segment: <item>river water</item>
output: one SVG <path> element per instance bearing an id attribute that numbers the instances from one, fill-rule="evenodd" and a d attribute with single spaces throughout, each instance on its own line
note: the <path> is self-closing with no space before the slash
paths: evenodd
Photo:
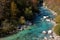
<path id="1" fill-rule="evenodd" d="M 54 17 L 54 16 L 51 11 L 50 11 L 44 7 L 39 7 L 40 13 L 41 14 L 37 14 L 34 20 L 34 24 L 36 25 L 31 25 L 28 27 L 29 28 L 22 31 L 20 31 L 16 34 L 12 35 L 8 37 L 2 38 L 0 40 L 43 40 L 43 39 L 45 36 L 48 37 L 48 34 L 46 34 L 46 35 L 41 32 L 43 31 L 47 31 L 51 29 L 52 29 L 53 25 L 54 24 L 50 22 L 45 20 L 44 18 L 43 20 L 43 16 L 48 16 L 50 18 L 48 19 L 53 19 Z M 30 30 L 29 31 L 29 29 L 30 29 Z"/>

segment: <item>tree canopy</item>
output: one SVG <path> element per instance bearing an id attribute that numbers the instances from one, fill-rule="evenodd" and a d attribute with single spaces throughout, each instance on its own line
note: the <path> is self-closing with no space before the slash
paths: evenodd
<path id="1" fill-rule="evenodd" d="M 60 23 L 60 15 L 59 15 L 55 18 L 55 22 Z"/>
<path id="2" fill-rule="evenodd" d="M 25 25 L 26 21 L 28 21 L 32 23 L 33 23 L 33 20 L 37 12 L 38 15 L 39 11 L 38 7 L 39 3 L 39 0 L 1 0 L 2 5 L 1 3 L 0 7 L 1 5 L 0 10 L 1 13 L 0 14 L 1 14 L 0 19 L 0 37 L 2 33 L 3 34 L 8 34 L 8 32 L 13 32 L 13 31 L 18 29 L 16 28 L 20 25 Z M 41 5 L 41 4 L 40 3 L 40 5 Z"/>
<path id="3" fill-rule="evenodd" d="M 54 32 L 58 35 L 60 36 L 60 24 L 56 25 L 54 28 Z"/>

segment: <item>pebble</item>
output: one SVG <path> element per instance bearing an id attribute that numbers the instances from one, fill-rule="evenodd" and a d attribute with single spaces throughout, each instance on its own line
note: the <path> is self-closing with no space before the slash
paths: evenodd
<path id="1" fill-rule="evenodd" d="M 48 40 L 47 37 L 44 37 L 45 40 Z"/>
<path id="2" fill-rule="evenodd" d="M 46 34 L 46 31 L 41 32 L 44 34 Z"/>
<path id="3" fill-rule="evenodd" d="M 48 30 L 48 34 L 51 34 L 52 32 L 52 30 Z"/>
<path id="4" fill-rule="evenodd" d="M 50 22 L 51 20 L 50 19 L 46 19 L 46 21 Z"/>
<path id="5" fill-rule="evenodd" d="M 43 16 L 44 20 L 45 19 L 49 16 Z"/>

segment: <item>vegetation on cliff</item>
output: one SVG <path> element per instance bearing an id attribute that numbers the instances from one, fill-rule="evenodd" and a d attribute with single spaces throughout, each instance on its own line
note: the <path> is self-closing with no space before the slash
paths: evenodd
<path id="1" fill-rule="evenodd" d="M 41 4 L 39 5 L 42 5 L 42 1 L 38 0 L 1 0 L 1 5 L 0 8 L 1 6 L 0 11 L 0 16 L 1 14 L 0 18 L 0 36 L 3 36 L 1 34 L 7 34 L 12 31 L 17 30 L 17 26 L 19 25 L 23 25 L 27 22 L 25 21 L 30 21 L 32 23 L 34 22 L 32 20 L 34 19 L 36 12 L 38 14 L 39 13 L 38 6 L 41 1 Z"/>
<path id="2" fill-rule="evenodd" d="M 54 32 L 58 35 L 60 36 L 60 24 L 56 25 L 54 28 Z"/>

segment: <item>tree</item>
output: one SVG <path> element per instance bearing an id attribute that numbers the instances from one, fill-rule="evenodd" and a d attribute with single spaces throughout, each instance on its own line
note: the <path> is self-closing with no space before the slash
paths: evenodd
<path id="1" fill-rule="evenodd" d="M 11 15 L 14 16 L 16 15 L 17 11 L 17 7 L 15 2 L 13 0 L 11 3 Z"/>
<path id="2" fill-rule="evenodd" d="M 38 1 L 40 0 L 32 0 L 34 1 L 30 0 L 4 0 L 6 1 L 2 4 L 5 4 L 4 7 L 3 11 L 4 10 L 3 15 L 4 21 L 3 19 L 2 23 L 1 22 L 0 24 L 2 24 L 2 31 L 0 29 L 0 33 L 3 32 L 7 33 L 7 32 L 18 28 L 15 27 L 18 27 L 19 23 L 21 25 L 26 23 L 26 21 L 33 22 L 34 16 L 35 18 L 35 13 L 38 13 L 39 12 L 38 5 Z M 2 6 L 1 5 L 1 7 L 2 7 Z M 0 10 L 1 10 L 1 9 L 0 8 Z M 1 20 L 1 19 L 0 18 L 0 20 Z M 6 22 L 6 20 L 7 20 L 7 21 Z M 12 25 L 13 25 L 13 26 L 12 27 Z"/>
<path id="3" fill-rule="evenodd" d="M 35 0 L 33 3 L 32 0 L 18 0 L 14 2 L 17 4 L 17 8 L 18 8 L 20 12 L 19 15 L 24 16 L 26 20 L 30 20 L 29 21 L 33 20 L 35 13 L 38 13 L 39 12 L 38 7 L 38 3 L 37 5 L 38 1 L 39 0 Z M 34 5 L 34 6 L 33 7 L 33 5 Z"/>
<path id="4" fill-rule="evenodd" d="M 54 28 L 54 32 L 58 35 L 60 36 L 60 24 L 56 25 Z"/>
<path id="5" fill-rule="evenodd" d="M 24 17 L 22 15 L 19 19 L 19 23 L 21 24 L 25 24 L 26 22 Z"/>
<path id="6" fill-rule="evenodd" d="M 60 15 L 58 15 L 55 19 L 56 22 L 59 23 L 60 23 Z"/>

